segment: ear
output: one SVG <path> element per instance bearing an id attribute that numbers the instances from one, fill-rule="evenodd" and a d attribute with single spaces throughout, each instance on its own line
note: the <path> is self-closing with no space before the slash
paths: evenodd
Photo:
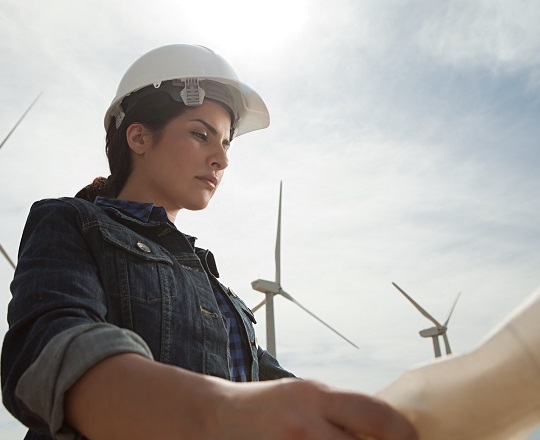
<path id="1" fill-rule="evenodd" d="M 150 146 L 152 137 L 150 132 L 143 124 L 139 123 L 132 123 L 126 130 L 126 139 L 129 146 L 132 151 L 136 154 L 140 155 L 145 153 Z"/>

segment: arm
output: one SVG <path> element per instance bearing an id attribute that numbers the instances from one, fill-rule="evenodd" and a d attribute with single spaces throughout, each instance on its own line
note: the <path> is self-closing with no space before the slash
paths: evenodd
<path id="1" fill-rule="evenodd" d="M 96 365 L 75 384 L 66 397 L 66 414 L 68 423 L 89 438 L 141 440 L 151 438 L 211 439 L 228 440 L 323 439 L 352 440 L 366 435 L 381 440 L 412 440 L 417 438 L 409 424 L 397 413 L 380 401 L 361 394 L 336 390 L 310 381 L 287 379 L 261 383 L 237 384 L 158 363 L 134 354 L 123 354 L 110 357 Z"/>
<path id="2" fill-rule="evenodd" d="M 33 430 L 59 438 L 75 438 L 76 430 L 91 438 L 135 439 L 139 438 L 228 439 L 276 439 L 319 438 L 352 439 L 350 432 L 361 433 L 382 440 L 404 440 L 415 439 L 407 422 L 389 407 L 377 400 L 360 394 L 335 390 L 313 382 L 287 379 L 254 384 L 236 384 L 151 361 L 147 348 L 136 336 L 106 323 L 106 301 L 96 265 L 82 235 L 74 209 L 64 203 L 56 201 L 37 204 L 32 210 L 23 235 L 18 269 L 12 287 L 14 296 L 9 309 L 10 328 L 4 342 L 2 364 L 2 377 L 4 401 L 9 410 Z M 114 344 L 104 357 L 87 356 L 91 341 L 98 347 L 104 345 L 99 338 L 102 331 L 107 331 L 106 341 Z M 85 361 L 74 370 L 70 365 L 70 360 Z"/>
<path id="3" fill-rule="evenodd" d="M 151 353 L 144 341 L 134 333 L 106 323 L 106 301 L 96 265 L 83 237 L 75 209 L 66 203 L 58 200 L 50 200 L 36 203 L 31 209 L 21 242 L 18 265 L 11 287 L 13 294 L 8 310 L 9 330 L 5 337 L 2 349 L 2 390 L 4 404 L 11 413 L 24 424 L 37 432 L 54 436 L 61 431 L 68 438 L 74 438 L 75 434 L 63 426 L 63 405 L 64 393 L 83 374 L 97 362 L 115 353 L 132 352 L 152 358 Z"/>

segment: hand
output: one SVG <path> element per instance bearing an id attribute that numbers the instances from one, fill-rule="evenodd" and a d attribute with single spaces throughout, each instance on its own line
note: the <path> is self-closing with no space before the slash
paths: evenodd
<path id="1" fill-rule="evenodd" d="M 214 406 L 218 420 L 211 424 L 218 430 L 208 438 L 218 438 L 226 440 L 242 440 L 246 439 L 271 440 L 325 439 L 340 440 L 369 439 L 384 440 L 414 440 L 418 438 L 414 430 L 407 420 L 387 404 L 377 398 L 349 391 L 338 390 L 316 382 L 296 379 L 284 379 L 275 381 L 242 384 L 224 383 L 225 401 Z"/>

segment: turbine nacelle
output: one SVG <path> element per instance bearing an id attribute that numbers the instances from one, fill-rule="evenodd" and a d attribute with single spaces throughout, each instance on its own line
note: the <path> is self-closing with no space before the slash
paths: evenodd
<path id="1" fill-rule="evenodd" d="M 440 336 L 444 334 L 447 330 L 446 326 L 441 328 L 439 327 L 430 327 L 432 328 L 425 329 L 419 332 L 419 334 L 423 337 L 429 337 Z"/>
<path id="2" fill-rule="evenodd" d="M 281 288 L 279 284 L 273 281 L 258 279 L 251 283 L 253 289 L 266 294 L 274 294 L 276 295 L 280 293 Z"/>

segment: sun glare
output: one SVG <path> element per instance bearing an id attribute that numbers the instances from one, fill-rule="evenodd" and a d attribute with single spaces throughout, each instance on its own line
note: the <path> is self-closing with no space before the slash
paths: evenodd
<path id="1" fill-rule="evenodd" d="M 242 0 L 231 0 L 227 1 L 213 0 L 202 0 L 196 4 L 202 18 L 196 25 L 196 31 L 210 41 L 217 41 L 232 51 L 236 47 L 242 50 L 253 49 L 260 51 L 273 50 L 298 37 L 301 33 L 305 23 L 308 10 L 307 0 L 274 0 L 270 1 Z"/>

